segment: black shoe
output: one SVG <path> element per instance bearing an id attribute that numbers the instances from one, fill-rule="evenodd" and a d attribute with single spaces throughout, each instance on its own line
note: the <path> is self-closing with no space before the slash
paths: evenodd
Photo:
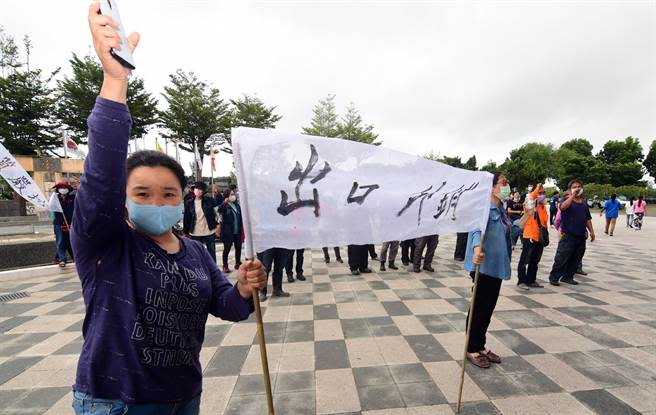
<path id="1" fill-rule="evenodd" d="M 578 285 L 579 283 L 573 279 L 561 279 L 561 282 L 564 283 L 572 285 Z"/>
<path id="2" fill-rule="evenodd" d="M 586 276 L 589 274 L 582 269 L 580 269 L 576 271 L 576 274 Z"/>
<path id="3" fill-rule="evenodd" d="M 341 257 L 337 257 L 339 258 L 336 258 L 336 260 L 338 263 L 342 263 L 344 262 Z"/>
<path id="4" fill-rule="evenodd" d="M 360 275 L 360 271 L 356 269 L 357 270 L 351 270 L 351 274 L 354 275 Z"/>
<path id="5" fill-rule="evenodd" d="M 403 261 L 402 259 L 402 264 L 405 266 L 409 266 L 410 262 L 408 261 Z"/>
<path id="6" fill-rule="evenodd" d="M 290 295 L 289 293 L 285 292 L 281 289 L 274 289 L 273 292 L 272 296 L 275 297 L 289 297 Z"/>
<path id="7" fill-rule="evenodd" d="M 458 262 L 464 262 L 464 258 L 462 257 L 454 257 L 454 260 Z"/>
<path id="8" fill-rule="evenodd" d="M 306 281 L 306 277 L 301 273 L 299 274 L 297 274 L 296 279 L 302 281 Z"/>
<path id="9" fill-rule="evenodd" d="M 361 269 L 360 272 L 363 273 L 372 273 L 373 271 L 369 268 L 364 268 L 366 269 Z"/>
<path id="10" fill-rule="evenodd" d="M 433 268 L 430 266 L 427 266 L 423 267 L 423 270 L 429 272 L 435 272 L 434 268 Z"/>
<path id="11" fill-rule="evenodd" d="M 388 264 L 389 269 L 394 270 L 398 270 L 398 267 L 393 263 L 395 262 L 389 262 L 389 266 Z"/>
<path id="12" fill-rule="evenodd" d="M 330 259 L 329 257 L 325 257 L 324 259 L 326 264 L 330 263 Z"/>
<path id="13" fill-rule="evenodd" d="M 378 256 L 377 255 L 373 255 L 372 257 L 371 255 L 371 260 L 378 260 Z"/>
<path id="14" fill-rule="evenodd" d="M 295 281 L 295 280 L 292 274 L 288 274 L 287 277 L 287 281 L 290 283 L 294 283 Z"/>
<path id="15" fill-rule="evenodd" d="M 380 267 L 380 271 L 386 271 L 385 263 L 383 262 L 381 262 Z"/>
<path id="16" fill-rule="evenodd" d="M 560 286 L 560 283 L 557 281 L 551 281 L 550 279 L 549 283 L 550 285 L 555 286 Z"/>
<path id="17" fill-rule="evenodd" d="M 415 273 L 419 273 L 421 272 L 420 268 L 416 267 L 414 267 L 413 270 Z"/>

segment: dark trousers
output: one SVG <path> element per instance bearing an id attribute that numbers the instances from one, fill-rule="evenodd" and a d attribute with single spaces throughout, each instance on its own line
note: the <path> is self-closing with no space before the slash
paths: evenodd
<path id="1" fill-rule="evenodd" d="M 399 241 L 390 241 L 388 242 L 384 242 L 381 249 L 380 260 L 383 265 L 387 261 L 388 257 L 388 250 L 389 252 L 389 264 L 393 264 L 397 256 L 398 252 L 399 245 Z"/>
<path id="2" fill-rule="evenodd" d="M 267 277 L 272 270 L 272 285 L 274 290 L 282 289 L 282 281 L 283 271 L 291 254 L 292 251 L 284 248 L 272 248 L 262 252 L 257 255 L 267 272 Z"/>
<path id="3" fill-rule="evenodd" d="M 224 248 L 222 258 L 224 267 L 228 267 L 228 257 L 231 249 L 234 244 L 235 250 L 235 264 L 240 266 L 241 262 L 241 250 L 242 246 L 241 235 L 234 235 L 231 241 L 224 241 L 223 244 Z"/>
<path id="4" fill-rule="evenodd" d="M 198 241 L 204 244 L 211 256 L 216 263 L 216 238 L 215 234 L 207 236 L 191 236 L 191 239 Z"/>
<path id="5" fill-rule="evenodd" d="M 374 244 L 370 244 L 368 245 L 367 246 L 368 252 L 372 260 L 377 258 L 377 255 L 375 251 L 375 246 Z"/>
<path id="6" fill-rule="evenodd" d="M 294 269 L 293 265 L 294 259 L 294 253 L 296 253 L 296 265 L 295 270 L 297 275 L 303 275 L 304 251 L 304 249 L 298 249 L 296 250 L 290 250 L 290 252 L 285 268 L 287 275 L 292 275 Z"/>
<path id="7" fill-rule="evenodd" d="M 426 253 L 424 256 L 424 268 L 430 267 L 432 263 L 433 259 L 439 240 L 439 235 L 430 235 L 415 239 L 415 247 L 413 263 L 415 268 L 419 268 L 421 264 L 421 259 L 424 248 L 426 248 Z"/>
<path id="8" fill-rule="evenodd" d="M 334 247 L 334 251 L 335 253 L 336 259 L 341 259 L 340 248 L 338 247 Z M 329 252 L 327 247 L 323 247 L 322 249 L 324 254 L 324 258 L 330 259 L 330 257 Z"/>
<path id="9" fill-rule="evenodd" d="M 70 255 L 72 261 L 73 259 L 73 253 L 70 241 L 70 233 L 62 231 L 62 225 L 53 224 L 56 243 L 56 256 L 59 261 L 63 261 L 65 262 L 67 258 L 66 253 L 68 252 Z"/>
<path id="10" fill-rule="evenodd" d="M 415 239 L 408 239 L 410 240 L 405 240 L 401 242 L 402 260 L 403 263 L 408 263 L 413 262 L 414 258 L 415 246 Z"/>
<path id="11" fill-rule="evenodd" d="M 550 209 L 550 225 L 554 225 L 555 218 L 557 215 L 557 209 Z"/>
<path id="12" fill-rule="evenodd" d="M 469 234 L 466 232 L 462 233 L 457 233 L 456 247 L 454 253 L 454 259 L 464 259 L 466 254 L 466 248 Z"/>
<path id="13" fill-rule="evenodd" d="M 527 238 L 522 238 L 522 252 L 520 256 L 518 267 L 518 284 L 530 284 L 536 282 L 536 279 L 539 263 L 541 259 L 544 248 L 541 244 L 532 242 Z"/>
<path id="14" fill-rule="evenodd" d="M 569 234 L 565 234 L 559 242 L 555 256 L 553 266 L 549 276 L 550 281 L 556 282 L 562 279 L 573 279 L 574 275 L 577 270 L 578 266 L 581 262 L 586 249 L 586 237 L 573 235 Z"/>
<path id="15" fill-rule="evenodd" d="M 480 273 L 479 278 L 474 306 L 474 312 L 472 318 L 471 332 L 467 349 L 468 353 L 474 353 L 479 352 L 485 349 L 486 339 L 486 335 L 491 319 L 494 310 L 496 306 L 500 291 L 502 280 Z M 475 275 L 472 271 L 470 274 L 473 280 Z M 467 319 L 469 319 L 469 313 Z"/>
<path id="16" fill-rule="evenodd" d="M 348 261 L 349 267 L 352 271 L 357 270 L 362 271 L 368 267 L 368 245 L 348 245 L 347 251 L 348 255 Z"/>

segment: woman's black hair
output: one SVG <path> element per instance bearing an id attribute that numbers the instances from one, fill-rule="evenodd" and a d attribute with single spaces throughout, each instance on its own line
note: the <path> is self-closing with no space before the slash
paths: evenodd
<path id="1" fill-rule="evenodd" d="M 180 183 L 181 189 L 185 189 L 187 182 L 184 170 L 180 164 L 173 158 L 161 152 L 152 150 L 143 150 L 132 153 L 127 160 L 127 177 L 136 167 L 161 167 L 168 168 L 178 179 Z"/>
<path id="2" fill-rule="evenodd" d="M 503 173 L 498 171 L 494 172 L 492 172 L 493 176 L 493 186 L 496 186 L 501 175 L 502 177 Z"/>

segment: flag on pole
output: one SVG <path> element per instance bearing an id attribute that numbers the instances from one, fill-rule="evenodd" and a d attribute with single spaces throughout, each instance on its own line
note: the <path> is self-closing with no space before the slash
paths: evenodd
<path id="1" fill-rule="evenodd" d="M 64 146 L 65 156 L 67 153 L 71 153 L 83 159 L 87 156 L 86 155 L 83 151 L 79 149 L 77 145 L 73 140 L 73 139 L 69 137 L 67 132 L 64 132 Z"/>
<path id="2" fill-rule="evenodd" d="M 40 208 L 47 208 L 48 204 L 42 192 L 29 175 L 8 151 L 1 142 L 0 144 L 0 175 L 7 181 L 14 191 L 29 202 Z"/>
<path id="3" fill-rule="evenodd" d="M 216 167 L 215 163 L 216 153 L 214 149 L 211 149 L 210 155 L 211 159 L 211 171 L 214 172 L 216 171 Z"/>
<path id="4" fill-rule="evenodd" d="M 438 162 L 376 146 L 345 140 L 241 127 L 232 130 L 234 155 L 245 226 L 256 253 L 274 247 L 293 249 L 375 243 L 410 239 L 428 235 L 485 230 L 490 207 L 492 177 L 490 173 L 458 169 Z"/>
<path id="5" fill-rule="evenodd" d="M 160 144 L 159 143 L 158 141 L 156 144 L 156 147 L 157 151 L 161 152 L 165 152 L 164 151 Z"/>
<path id="6" fill-rule="evenodd" d="M 59 198 L 56 191 L 54 192 L 53 192 L 48 203 L 48 209 L 53 212 L 58 212 L 63 213 L 63 209 L 59 200 Z"/>
<path id="7" fill-rule="evenodd" d="M 201 177 L 202 179 L 202 159 L 199 152 L 198 147 L 196 143 L 194 143 L 194 153 L 196 170 L 198 173 L 198 177 L 195 179 L 200 180 Z"/>

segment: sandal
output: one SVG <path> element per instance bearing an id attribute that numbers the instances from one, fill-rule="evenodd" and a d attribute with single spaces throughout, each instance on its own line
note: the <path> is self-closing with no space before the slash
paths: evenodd
<path id="1" fill-rule="evenodd" d="M 543 284 L 542 286 L 541 284 L 537 282 L 534 282 L 529 284 L 529 287 L 534 288 L 543 288 Z"/>
<path id="2" fill-rule="evenodd" d="M 483 351 L 479 352 L 479 354 L 486 357 L 489 362 L 499 364 L 501 363 L 501 358 L 493 352 L 490 350 L 486 351 Z"/>
<path id="3" fill-rule="evenodd" d="M 487 356 L 479 353 L 479 355 L 474 357 L 472 353 L 467 353 L 467 360 L 468 360 L 474 365 L 480 368 L 488 368 L 491 366 L 490 361 L 489 361 Z"/>

